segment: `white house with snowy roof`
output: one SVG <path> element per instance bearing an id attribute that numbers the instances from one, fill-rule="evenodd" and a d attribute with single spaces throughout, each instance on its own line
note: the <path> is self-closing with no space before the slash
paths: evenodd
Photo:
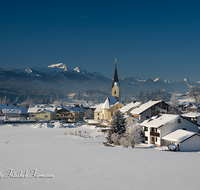
<path id="1" fill-rule="evenodd" d="M 1 110 L 2 116 L 4 116 L 4 119 L 19 118 L 21 118 L 21 110 L 19 109 L 8 109 L 6 108 Z"/>
<path id="2" fill-rule="evenodd" d="M 186 117 L 191 120 L 195 122 L 200 125 L 200 113 L 196 112 L 190 112 L 182 114 L 182 116 Z"/>
<path id="3" fill-rule="evenodd" d="M 179 150 L 182 151 L 200 151 L 200 134 L 199 134 L 195 132 L 188 131 L 180 129 L 177 130 L 167 135 L 162 138 L 163 140 L 165 145 L 168 145 L 173 144 L 177 145 Z"/>
<path id="4" fill-rule="evenodd" d="M 28 115 L 27 110 L 28 109 L 22 106 L 20 106 L 14 105 L 10 103 L 8 104 L 0 104 L 1 115 L 5 118 L 3 119 L 14 119 L 12 118 L 21 119 L 26 119 Z"/>
<path id="5" fill-rule="evenodd" d="M 144 121 L 140 124 L 143 128 L 145 139 L 145 143 L 150 144 L 154 144 L 158 146 L 163 146 L 164 144 L 163 137 L 173 132 L 178 129 L 181 129 L 189 131 L 198 133 L 199 131 L 198 127 L 200 126 L 197 123 L 193 122 L 187 118 L 180 115 L 166 114 L 161 114 L 151 117 L 151 118 Z"/>
<path id="6" fill-rule="evenodd" d="M 131 115 L 141 121 L 148 119 L 157 114 L 167 114 L 169 111 L 172 107 L 177 114 L 181 114 L 181 111 L 171 106 L 167 103 L 162 100 L 155 101 L 151 100 L 139 106 L 138 108 L 134 109 L 129 113 L 133 114 Z"/>

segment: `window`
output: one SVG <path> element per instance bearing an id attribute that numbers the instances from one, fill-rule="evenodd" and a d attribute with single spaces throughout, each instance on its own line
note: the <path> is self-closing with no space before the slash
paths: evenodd
<path id="1" fill-rule="evenodd" d="M 115 108 L 118 109 L 118 107 Z"/>
<path id="2" fill-rule="evenodd" d="M 154 128 L 152 128 L 151 131 L 154 132 Z"/>
<path id="3" fill-rule="evenodd" d="M 186 128 L 183 128 L 183 130 L 186 130 Z"/>
<path id="4" fill-rule="evenodd" d="M 148 137 L 145 136 L 145 141 L 148 141 Z"/>
<path id="5" fill-rule="evenodd" d="M 178 123 L 181 123 L 181 119 L 178 119 Z"/>
<path id="6" fill-rule="evenodd" d="M 115 96 L 117 93 L 115 90 L 114 92 Z"/>
<path id="7" fill-rule="evenodd" d="M 48 115 L 44 115 L 44 118 L 48 118 Z"/>
<path id="8" fill-rule="evenodd" d="M 113 116 L 113 112 L 111 112 L 111 116 Z"/>
<path id="9" fill-rule="evenodd" d="M 144 131 L 148 131 L 148 127 L 144 127 Z"/>
<path id="10" fill-rule="evenodd" d="M 149 116 L 146 116 L 146 119 L 149 119 Z"/>
<path id="11" fill-rule="evenodd" d="M 155 132 L 157 132 L 157 128 L 155 128 Z"/>

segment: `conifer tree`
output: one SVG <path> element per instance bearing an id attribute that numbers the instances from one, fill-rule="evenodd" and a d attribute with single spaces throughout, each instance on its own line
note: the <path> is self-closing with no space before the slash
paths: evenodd
<path id="1" fill-rule="evenodd" d="M 124 117 L 122 113 L 119 112 L 121 111 L 116 111 L 113 117 L 112 118 L 111 125 L 107 138 L 108 143 L 113 143 L 112 139 L 111 138 L 112 134 L 122 135 L 123 134 L 126 132 L 126 126 L 125 128 L 126 123 Z"/>

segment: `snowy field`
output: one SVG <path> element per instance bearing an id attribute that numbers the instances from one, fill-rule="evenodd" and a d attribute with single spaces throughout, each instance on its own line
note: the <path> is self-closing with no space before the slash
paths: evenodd
<path id="1" fill-rule="evenodd" d="M 200 156 L 199 152 L 176 152 L 164 151 L 143 145 L 134 148 L 110 147 L 106 147 L 101 144 L 105 141 L 105 135 L 93 126 L 83 125 L 65 125 L 63 129 L 58 123 L 54 125 L 39 124 L 35 125 L 0 125 L 0 164 L 1 162 L 0 185 L 2 190 L 36 190 L 44 189 L 53 190 L 55 189 L 60 190 L 64 189 L 69 190 L 126 190 L 133 189 L 141 190 L 145 189 L 156 190 L 160 189 L 165 190 L 179 190 L 189 189 L 196 190 L 200 188 L 199 181 L 200 168 L 199 165 Z M 75 136 L 70 134 L 78 133 L 81 130 L 81 136 Z"/>

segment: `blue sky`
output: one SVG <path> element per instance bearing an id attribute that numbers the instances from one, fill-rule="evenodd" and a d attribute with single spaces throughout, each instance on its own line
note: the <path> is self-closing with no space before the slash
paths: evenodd
<path id="1" fill-rule="evenodd" d="M 114 61 L 116 57 L 118 61 L 118 72 L 119 78 L 134 77 L 138 77 L 142 79 L 154 79 L 158 77 L 169 80 L 178 80 L 186 77 L 194 81 L 200 81 L 200 5 L 199 1 L 170 0 L 166 1 L 159 0 L 105 1 L 66 1 L 36 1 L 11 1 L 7 0 L 2 2 L 0 8 L 0 34 L 1 38 L 0 49 L 1 54 L 0 59 L 0 68 L 9 68 L 39 67 L 61 62 L 72 68 L 78 66 L 91 72 L 96 71 L 110 78 L 113 78 L 114 70 Z"/>

